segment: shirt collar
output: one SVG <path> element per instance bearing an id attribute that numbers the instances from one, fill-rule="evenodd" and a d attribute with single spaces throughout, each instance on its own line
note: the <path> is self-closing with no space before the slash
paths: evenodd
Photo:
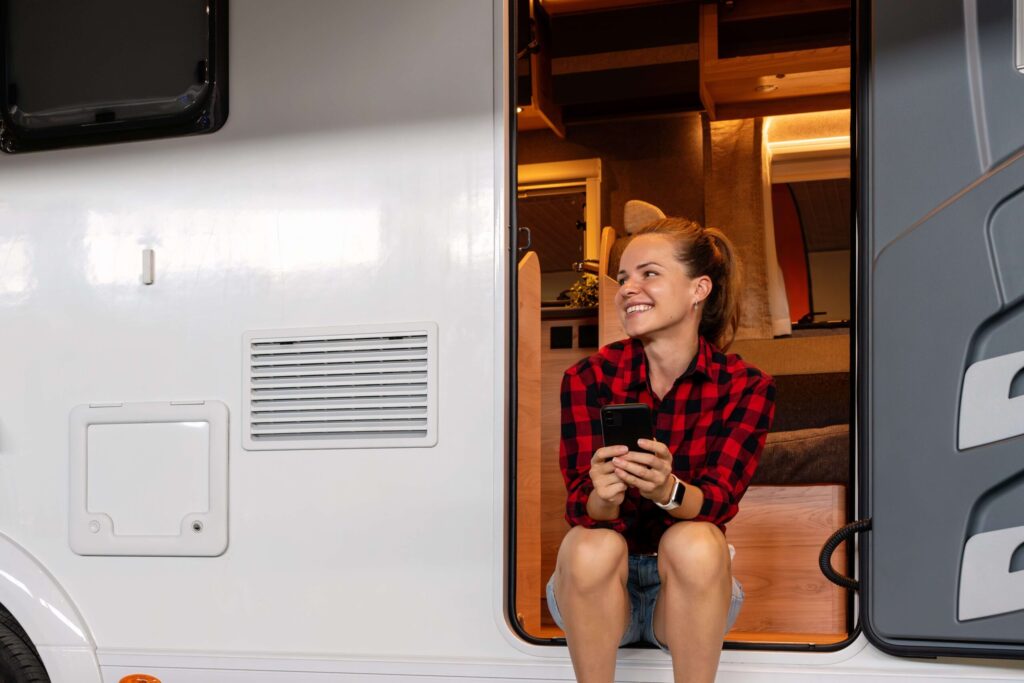
<path id="1" fill-rule="evenodd" d="M 643 343 L 636 339 L 630 339 L 632 360 L 627 366 L 627 385 L 629 390 L 638 391 L 648 386 L 648 372 L 646 356 L 643 349 Z M 693 374 L 698 374 L 708 379 L 714 379 L 713 348 L 702 336 L 698 336 L 698 350 L 686 371 L 678 379 L 687 377 Z"/>

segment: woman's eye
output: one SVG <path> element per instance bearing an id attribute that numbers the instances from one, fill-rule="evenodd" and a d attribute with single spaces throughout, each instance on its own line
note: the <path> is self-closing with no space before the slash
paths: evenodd
<path id="1" fill-rule="evenodd" d="M 654 271 L 647 271 L 644 273 L 645 277 L 653 276 L 658 274 Z"/>
<path id="2" fill-rule="evenodd" d="M 621 278 L 620 276 L 617 281 L 619 286 L 621 287 L 625 282 L 625 278 Z"/>

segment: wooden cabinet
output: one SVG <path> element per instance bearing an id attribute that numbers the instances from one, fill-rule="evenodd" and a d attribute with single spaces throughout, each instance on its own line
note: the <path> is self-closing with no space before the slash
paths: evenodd
<path id="1" fill-rule="evenodd" d="M 728 57 L 721 57 L 720 33 L 723 25 L 717 4 L 705 4 L 700 7 L 700 93 L 702 102 L 711 119 L 730 119 L 848 108 L 850 104 L 850 73 L 851 53 L 849 44 Z M 816 4 L 777 1 L 761 3 L 765 6 L 786 7 L 792 12 L 810 9 L 819 10 L 836 5 L 841 7 L 844 3 L 823 3 Z M 762 16 L 748 12 L 742 17 L 749 21 L 759 20 Z"/>

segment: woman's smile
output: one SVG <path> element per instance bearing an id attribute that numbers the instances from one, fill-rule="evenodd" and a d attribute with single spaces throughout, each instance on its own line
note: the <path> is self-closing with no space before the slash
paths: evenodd
<path id="1" fill-rule="evenodd" d="M 648 311 L 653 308 L 653 304 L 646 304 L 634 303 L 628 305 L 626 309 L 626 315 L 629 316 L 637 315 Z"/>

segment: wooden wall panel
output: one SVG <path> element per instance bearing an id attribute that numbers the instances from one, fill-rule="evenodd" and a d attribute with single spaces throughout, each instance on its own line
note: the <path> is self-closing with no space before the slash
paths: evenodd
<path id="1" fill-rule="evenodd" d="M 780 487 L 750 487 L 741 503 L 739 515 L 728 525 L 727 538 L 736 549 L 733 571 L 746 592 L 746 601 L 728 640 L 779 640 L 783 642 L 837 642 L 846 636 L 846 591 L 827 581 L 818 568 L 818 555 L 823 544 L 832 533 L 845 524 L 845 487 L 836 485 Z M 834 566 L 846 573 L 846 549 L 841 546 L 833 556 Z"/>
<path id="2" fill-rule="evenodd" d="M 599 344 L 603 346 L 619 340 L 624 339 L 628 336 L 624 330 L 618 313 L 615 308 L 615 299 L 619 286 L 616 280 L 606 275 L 599 275 L 598 290 L 599 324 Z"/>
<path id="3" fill-rule="evenodd" d="M 519 317 L 517 367 L 518 396 L 517 445 L 517 529 L 516 610 L 522 626 L 528 632 L 537 633 L 541 623 L 540 608 L 537 598 L 542 589 L 541 567 L 541 435 L 539 423 L 541 411 L 541 323 L 540 318 L 541 276 L 539 260 L 535 252 L 528 252 L 520 262 L 518 274 L 518 313 Z"/>
<path id="4" fill-rule="evenodd" d="M 553 625 L 543 594 L 544 586 L 554 570 L 558 548 L 569 527 L 564 520 L 566 493 L 559 466 L 560 422 L 560 392 L 562 376 L 567 369 L 580 360 L 593 354 L 597 349 L 578 349 L 578 326 L 582 324 L 597 324 L 596 318 L 574 320 L 551 320 L 542 322 L 541 432 L 541 538 L 540 542 L 541 562 L 541 621 L 549 626 Z M 574 328 L 572 349 L 549 349 L 550 327 L 571 324 Z"/>

